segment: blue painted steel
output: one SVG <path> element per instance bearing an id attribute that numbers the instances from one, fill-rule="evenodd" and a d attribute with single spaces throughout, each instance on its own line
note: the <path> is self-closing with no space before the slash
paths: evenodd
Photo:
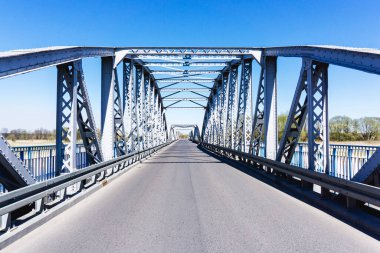
<path id="1" fill-rule="evenodd" d="M 45 145 L 43 146 L 25 146 L 13 147 L 14 152 L 17 154 L 24 163 L 26 168 L 28 169 L 36 180 L 38 182 L 44 181 L 55 177 L 56 155 L 56 145 Z M 89 166 L 87 159 L 86 152 L 83 144 L 77 144 L 77 154 L 76 161 L 78 170 L 79 169 Z M 0 192 L 4 192 L 4 187 L 0 184 Z"/>
<path id="2" fill-rule="evenodd" d="M 347 180 L 351 180 L 353 177 L 360 169 L 363 165 L 379 147 L 377 146 L 351 145 L 335 144 L 331 144 L 329 149 L 330 159 L 330 171 L 329 175 Z M 299 143 L 296 148 L 294 156 L 292 160 L 291 164 L 297 166 L 307 169 L 308 163 L 308 158 L 307 143 Z M 319 169 L 318 172 L 324 172 Z"/>
<path id="3" fill-rule="evenodd" d="M 329 175 L 347 180 L 351 180 L 360 169 L 367 161 L 378 148 L 380 148 L 379 146 L 352 145 L 336 144 L 331 144 L 329 149 L 330 157 L 330 171 Z M 292 165 L 308 169 L 308 147 L 307 143 L 299 143 L 296 147 L 291 164 Z M 263 145 L 261 145 L 260 150 L 260 156 L 264 157 L 263 155 L 265 149 Z M 316 171 L 320 172 L 324 172 L 320 167 Z"/>
<path id="4" fill-rule="evenodd" d="M 356 174 L 363 165 L 379 147 L 375 146 L 343 145 L 332 144 L 330 147 L 330 175 L 336 177 L 349 180 Z M 55 176 L 55 171 L 56 149 L 55 145 L 46 145 L 44 146 L 31 146 L 13 147 L 13 149 L 24 163 L 26 167 L 36 179 L 37 182 L 45 181 Z M 299 143 L 296 148 L 291 164 L 300 167 L 307 169 L 308 163 L 308 148 L 307 143 Z M 77 144 L 77 168 L 80 169 L 89 166 L 83 144 Z M 264 152 L 264 146 L 261 146 L 260 151 L 260 156 L 263 156 Z M 0 192 L 3 192 L 3 188 L 0 184 Z M 319 168 L 318 172 L 323 172 Z"/>

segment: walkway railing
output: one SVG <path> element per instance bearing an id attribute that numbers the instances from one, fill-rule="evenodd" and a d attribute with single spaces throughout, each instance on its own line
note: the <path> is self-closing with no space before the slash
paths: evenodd
<path id="1" fill-rule="evenodd" d="M 146 157 L 151 155 L 172 142 L 168 142 L 163 144 L 128 154 L 97 164 L 89 166 L 71 173 L 65 173 L 54 178 L 40 182 L 0 195 L 0 230 L 4 231 L 8 229 L 10 225 L 7 220 L 10 219 L 9 214 L 13 211 L 25 206 L 29 205 L 30 208 L 34 208 L 36 214 L 40 214 L 44 210 L 50 209 L 44 204 L 48 204 L 49 196 L 55 193 L 59 196 L 58 201 L 65 201 L 66 192 L 65 191 L 68 187 L 80 184 L 75 193 L 69 193 L 72 194 L 76 194 L 88 188 L 100 183 L 100 181 L 105 179 L 121 171 L 129 166 Z M 33 153 L 42 154 L 43 152 L 40 153 L 32 148 L 29 151 Z M 18 152 L 26 152 L 21 147 Z M 45 153 L 50 155 L 50 151 Z"/>
<path id="2" fill-rule="evenodd" d="M 42 146 L 27 146 L 13 147 L 13 149 L 24 163 L 26 167 L 32 174 L 38 182 L 44 181 L 54 177 L 55 175 L 56 149 L 56 145 L 44 145 Z M 80 169 L 88 166 L 85 150 L 83 144 L 78 144 L 76 148 L 78 150 L 76 151 L 77 155 L 76 157 L 77 161 L 76 166 Z"/>
<path id="3" fill-rule="evenodd" d="M 352 145 L 332 144 L 330 147 L 330 175 L 332 176 L 349 180 L 357 173 L 362 166 L 376 150 L 378 147 L 374 146 Z M 15 147 L 13 148 L 28 169 L 36 179 L 39 182 L 47 180 L 54 177 L 55 169 L 56 152 L 55 145 L 46 145 L 42 146 L 31 146 Z M 299 143 L 296 148 L 294 156 L 291 165 L 293 165 L 304 168 L 308 168 L 308 148 L 307 143 Z M 77 144 L 77 168 L 83 168 L 88 166 L 85 150 L 82 144 Z M 264 147 L 262 147 L 261 154 L 262 156 Z M 318 168 L 317 171 L 322 172 Z"/>
<path id="4" fill-rule="evenodd" d="M 337 144 L 331 144 L 329 149 L 330 159 L 330 175 L 336 177 L 348 180 L 351 180 L 353 177 L 367 161 L 375 152 L 380 146 L 351 145 Z M 299 143 L 296 147 L 291 164 L 295 166 L 300 167 L 307 169 L 308 167 L 308 147 L 307 143 Z M 264 150 L 264 146 L 261 146 L 260 153 L 263 158 Z M 325 172 L 320 168 L 316 168 L 316 171 L 321 172 Z"/>
<path id="5" fill-rule="evenodd" d="M 376 150 L 376 149 L 380 147 L 373 146 L 353 145 L 331 144 L 329 149 L 330 159 L 330 175 L 336 177 L 344 179 L 351 180 L 352 178 L 368 160 Z M 300 167 L 304 168 L 308 168 L 308 147 L 307 143 L 301 143 L 297 145 L 291 164 Z M 316 168 L 316 171 L 321 172 L 325 172 L 320 168 Z"/>

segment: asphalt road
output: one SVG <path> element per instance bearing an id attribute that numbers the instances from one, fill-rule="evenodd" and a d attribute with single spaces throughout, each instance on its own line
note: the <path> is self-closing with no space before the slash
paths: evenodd
<path id="1" fill-rule="evenodd" d="M 189 141 L 179 141 L 171 145 L 98 191 L 6 248 L 3 252 L 146 252 L 326 252 L 380 252 L 380 242 L 317 209 L 298 200 L 205 154 Z"/>

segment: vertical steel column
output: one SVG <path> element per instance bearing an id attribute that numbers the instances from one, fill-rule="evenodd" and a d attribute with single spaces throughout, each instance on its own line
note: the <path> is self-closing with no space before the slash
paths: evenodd
<path id="1" fill-rule="evenodd" d="M 162 128 L 162 104 L 160 100 L 158 103 L 157 120 L 158 124 L 157 122 L 157 145 L 162 144 L 161 134 Z"/>
<path id="2" fill-rule="evenodd" d="M 142 102 L 143 104 L 143 123 L 142 127 L 144 132 L 143 137 L 143 149 L 149 148 L 148 147 L 150 139 L 150 138 L 148 130 L 149 120 L 149 115 L 150 103 L 149 105 L 150 99 L 150 86 L 151 84 L 150 79 L 150 75 L 148 72 L 144 72 L 144 85 L 143 96 L 144 98 Z"/>
<path id="3" fill-rule="evenodd" d="M 56 116 L 56 151 L 55 172 L 54 172 L 57 177 L 60 173 L 63 165 L 64 155 L 64 146 L 63 141 L 67 136 L 67 131 L 63 126 L 67 123 L 70 117 L 71 111 L 71 104 L 72 106 L 71 96 L 69 92 L 71 84 L 66 78 L 66 65 L 57 65 L 57 93 Z"/>
<path id="4" fill-rule="evenodd" d="M 277 83 L 276 79 L 277 65 L 277 57 L 266 57 L 264 62 L 265 66 L 264 83 L 264 117 L 265 139 L 265 155 L 267 158 L 275 160 L 276 158 L 278 138 L 277 115 Z"/>
<path id="5" fill-rule="evenodd" d="M 221 133 L 220 124 L 221 118 L 220 120 L 221 110 L 222 91 L 222 83 L 221 85 L 222 80 L 220 79 L 215 82 L 217 82 L 216 95 L 216 108 L 214 118 L 215 116 L 215 126 L 216 132 L 215 141 L 216 145 L 221 145 Z"/>
<path id="6" fill-rule="evenodd" d="M 162 143 L 165 143 L 167 141 L 168 137 L 167 124 L 165 110 L 163 110 L 162 115 L 162 132 L 161 130 L 162 136 Z"/>
<path id="7" fill-rule="evenodd" d="M 57 107 L 56 130 L 56 171 L 56 175 L 72 172 L 76 170 L 76 147 L 77 125 L 77 93 L 79 85 L 78 80 L 78 61 L 57 66 L 58 73 L 57 94 Z M 65 149 L 63 142 L 67 138 L 69 142 Z"/>
<path id="8" fill-rule="evenodd" d="M 251 134 L 252 126 L 252 87 L 251 83 L 252 69 L 252 58 L 247 60 L 243 60 L 242 64 L 241 79 L 239 92 L 238 109 L 237 113 L 236 132 L 236 142 L 234 148 L 238 150 L 243 152 L 248 151 L 250 143 Z"/>
<path id="9" fill-rule="evenodd" d="M 124 58 L 123 63 L 123 115 L 125 128 L 126 138 L 127 143 L 126 146 L 126 152 L 128 153 L 135 149 L 132 148 L 133 142 L 133 132 L 132 125 L 136 115 L 132 109 L 134 102 L 134 83 L 133 76 L 134 70 L 132 61 Z"/>
<path id="10" fill-rule="evenodd" d="M 77 61 L 57 66 L 58 73 L 57 94 L 56 143 L 56 176 L 63 172 L 71 172 L 75 170 L 76 166 L 76 138 L 78 129 L 82 138 L 83 144 L 86 151 L 86 155 L 88 166 L 97 163 L 103 160 L 102 151 L 100 147 L 100 143 L 96 131 L 96 127 L 86 86 L 85 84 L 81 61 Z M 66 138 L 70 141 L 64 152 L 64 147 L 63 142 Z M 63 155 L 65 151 L 66 156 Z"/>
<path id="11" fill-rule="evenodd" d="M 309 170 L 319 171 L 320 172 L 329 173 L 329 143 L 328 120 L 328 75 L 327 77 L 328 64 L 318 62 L 307 59 L 307 63 L 308 103 L 307 102 L 308 110 L 308 148 Z M 317 138 L 318 139 L 322 140 L 321 144 L 316 143 Z"/>
<path id="12" fill-rule="evenodd" d="M 329 153 L 328 147 L 329 143 L 328 122 L 328 83 L 327 76 L 328 64 L 318 62 L 307 59 L 303 59 L 303 64 L 298 84 L 284 132 L 277 155 L 277 161 L 283 160 L 286 163 L 291 163 L 295 148 L 298 141 L 307 116 L 308 114 L 308 166 L 310 170 L 315 170 L 329 174 Z M 316 142 L 317 139 L 321 139 L 322 143 L 318 145 Z"/>
<path id="13" fill-rule="evenodd" d="M 206 107 L 203 121 L 202 128 L 202 135 L 201 137 L 203 142 L 208 143 L 208 135 L 207 131 L 208 127 L 207 124 L 208 126 L 208 116 L 210 108 L 209 107 L 209 103 L 208 101 L 207 107 Z"/>
<path id="14" fill-rule="evenodd" d="M 249 153 L 258 156 L 260 154 L 260 150 L 261 146 L 263 143 L 262 138 L 263 140 L 263 136 L 264 114 L 264 72 L 265 64 L 263 64 L 261 68 L 260 76 L 257 95 L 255 109 L 255 111 L 253 115 L 252 134 L 251 140 L 250 149 Z M 264 156 L 265 158 L 265 154 L 264 152 Z"/>
<path id="15" fill-rule="evenodd" d="M 216 143 L 216 124 L 215 119 L 216 111 L 217 97 L 216 99 L 217 93 L 216 95 L 217 90 L 216 88 L 212 90 L 211 95 L 211 115 L 209 125 L 210 123 L 211 139 L 211 143 L 215 145 Z"/>
<path id="16" fill-rule="evenodd" d="M 233 120 L 235 117 L 236 95 L 237 82 L 238 70 L 238 66 L 233 66 L 230 73 L 229 80 L 228 102 L 227 111 L 226 135 L 226 147 L 231 148 L 235 147 L 234 146 L 234 124 Z"/>
<path id="17" fill-rule="evenodd" d="M 114 68 L 114 122 L 114 148 L 115 146 L 117 156 L 121 156 L 125 154 L 126 154 L 126 143 L 125 132 L 123 114 L 123 109 L 121 105 L 121 99 L 120 95 L 118 77 L 116 68 Z"/>
<path id="18" fill-rule="evenodd" d="M 101 133 L 102 131 L 101 143 L 104 159 L 106 161 L 112 159 L 114 156 L 114 84 L 114 73 L 113 69 L 114 59 L 113 57 L 102 57 L 101 64 Z"/>
<path id="19" fill-rule="evenodd" d="M 155 101 L 154 103 L 155 97 L 155 86 L 153 80 L 151 80 L 149 96 L 149 110 L 148 115 L 149 117 L 148 128 L 149 142 L 148 147 L 153 147 L 154 145 L 154 126 L 155 122 L 154 119 Z"/>
<path id="20" fill-rule="evenodd" d="M 158 117 L 159 113 L 159 107 L 158 102 L 159 98 L 158 93 L 158 89 L 156 93 L 155 91 L 154 102 L 154 125 L 153 132 L 154 146 L 158 145 L 159 141 L 158 140 L 158 131 L 159 121 Z"/>
<path id="21" fill-rule="evenodd" d="M 225 141 L 226 131 L 226 119 L 227 115 L 228 95 L 228 82 L 229 72 L 223 72 L 222 75 L 222 88 L 221 86 L 222 92 L 221 102 L 220 119 L 220 128 L 219 126 L 220 132 L 220 146 L 221 144 L 224 148 L 226 145 Z"/>
<path id="22" fill-rule="evenodd" d="M 143 107 L 142 103 L 143 95 L 143 71 L 142 67 L 137 65 L 135 68 L 136 69 L 135 88 L 135 95 L 134 108 L 136 115 L 136 138 L 134 138 L 134 144 L 135 150 L 133 151 L 138 151 L 142 149 L 141 143 L 141 139 L 142 129 L 141 130 L 142 123 L 143 117 L 142 119 Z"/>

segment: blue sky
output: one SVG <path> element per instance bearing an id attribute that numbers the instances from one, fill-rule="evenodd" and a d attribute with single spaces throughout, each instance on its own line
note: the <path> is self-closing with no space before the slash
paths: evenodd
<path id="1" fill-rule="evenodd" d="M 380 1 L 238 1 L 69 1 L 12 1 L 0 0 L 0 51 L 58 45 L 112 46 L 277 46 L 290 45 L 308 45 L 312 44 L 380 48 L 379 17 Z M 54 67 L 35 72 L 0 80 L 0 128 L 12 129 L 16 128 L 33 129 L 41 127 L 51 129 L 55 128 L 55 117 L 56 71 Z M 329 73 L 330 95 L 330 116 L 347 115 L 356 118 L 364 116 L 380 116 L 378 110 L 379 106 L 380 82 L 379 76 L 332 66 Z M 279 112 L 285 112 L 289 110 L 292 97 L 299 74 L 300 59 L 279 59 L 278 72 L 278 102 Z M 96 59 L 84 60 L 85 77 L 98 123 L 100 116 L 100 61 Z M 170 111 L 167 116 L 169 123 L 201 123 L 203 115 L 201 111 Z M 258 66 L 254 67 L 254 98 L 256 93 Z"/>

